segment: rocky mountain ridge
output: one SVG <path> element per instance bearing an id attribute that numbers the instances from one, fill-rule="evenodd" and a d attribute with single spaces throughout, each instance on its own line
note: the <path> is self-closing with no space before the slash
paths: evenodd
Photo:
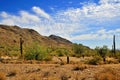
<path id="1" fill-rule="evenodd" d="M 72 44 L 73 43 L 68 40 L 58 36 L 52 35 L 48 36 L 50 37 L 40 35 L 37 31 L 33 30 L 34 29 L 21 28 L 18 26 L 12 26 L 4 25 L 0 25 L 0 45 L 3 46 L 7 45 L 10 46 L 14 46 L 12 45 L 17 46 L 19 45 L 19 40 L 21 37 L 24 41 L 24 44 L 28 45 L 34 42 L 36 42 L 42 46 L 52 46 L 50 45 L 54 46 L 58 46 L 59 44 L 59 47 L 66 47 L 72 45 Z"/>

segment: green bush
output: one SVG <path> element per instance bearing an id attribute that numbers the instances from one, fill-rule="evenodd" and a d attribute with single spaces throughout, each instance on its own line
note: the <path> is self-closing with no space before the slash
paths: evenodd
<path id="1" fill-rule="evenodd" d="M 62 56 L 68 55 L 69 51 L 67 49 L 63 48 L 59 48 L 57 49 L 56 50 L 56 54 L 61 57 Z"/>
<path id="2" fill-rule="evenodd" d="M 100 48 L 101 47 L 96 47 L 95 49 L 98 53 L 103 59 L 104 63 L 106 61 L 106 57 L 109 53 L 110 56 L 110 51 L 106 45 L 104 45 L 104 46 Z"/>
<path id="3" fill-rule="evenodd" d="M 89 64 L 96 65 L 100 64 L 100 63 L 102 60 L 103 59 L 99 56 L 95 56 L 94 58 L 86 62 Z"/>
<path id="4" fill-rule="evenodd" d="M 51 57 L 47 52 L 46 48 L 41 47 L 38 45 L 34 45 L 32 46 L 27 48 L 25 53 L 24 58 L 27 60 L 46 60 L 47 61 L 53 59 Z"/>
<path id="5" fill-rule="evenodd" d="M 115 57 L 118 61 L 120 64 L 120 53 L 117 53 L 116 52 Z"/>

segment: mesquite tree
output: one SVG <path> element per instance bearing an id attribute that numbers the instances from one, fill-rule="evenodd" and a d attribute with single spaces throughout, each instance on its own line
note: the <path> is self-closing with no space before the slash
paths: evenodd
<path id="1" fill-rule="evenodd" d="M 108 54 L 109 50 L 108 48 L 105 44 L 104 46 L 100 48 L 101 47 L 96 47 L 95 49 L 98 53 L 103 59 L 104 63 L 106 60 L 107 52 Z"/>

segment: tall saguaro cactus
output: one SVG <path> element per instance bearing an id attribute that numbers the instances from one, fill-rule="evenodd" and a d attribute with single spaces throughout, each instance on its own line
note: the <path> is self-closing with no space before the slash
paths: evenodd
<path id="1" fill-rule="evenodd" d="M 20 52 L 22 57 L 23 53 L 23 44 L 24 40 L 23 42 L 22 38 L 20 38 Z"/>
<path id="2" fill-rule="evenodd" d="M 113 49 L 114 55 L 116 52 L 116 45 L 115 38 L 115 34 L 113 37 Z"/>
<path id="3" fill-rule="evenodd" d="M 67 64 L 69 64 L 70 63 L 69 58 L 69 56 L 67 56 Z"/>

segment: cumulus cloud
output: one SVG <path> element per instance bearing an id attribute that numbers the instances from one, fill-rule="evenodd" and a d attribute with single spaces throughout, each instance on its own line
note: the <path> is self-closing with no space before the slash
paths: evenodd
<path id="1" fill-rule="evenodd" d="M 116 3 L 120 3 L 120 0 L 100 0 L 100 2 L 98 3 L 103 4 L 111 4 Z"/>
<path id="2" fill-rule="evenodd" d="M 23 26 L 25 25 L 30 26 L 30 25 L 35 23 L 36 24 L 38 22 L 40 22 L 40 18 L 36 15 L 28 13 L 30 12 L 24 11 L 19 11 L 19 16 L 13 15 L 10 14 L 3 11 L 3 12 L 0 13 L 2 19 L 0 21 L 1 24 L 16 25 Z"/>
<path id="3" fill-rule="evenodd" d="M 90 33 L 78 35 L 72 38 L 72 40 L 99 40 L 112 39 L 114 34 L 117 34 L 117 36 L 120 35 L 120 27 L 119 29 L 109 30 L 107 31 L 106 29 L 102 29 L 94 32 L 92 33 Z"/>
<path id="4" fill-rule="evenodd" d="M 99 4 L 93 3 L 83 5 L 81 8 L 69 8 L 66 10 L 61 10 L 55 13 L 54 16 L 52 13 L 52 16 L 39 7 L 35 6 L 32 7 L 33 14 L 27 11 L 19 11 L 19 15 L 12 15 L 4 11 L 2 12 L 0 12 L 0 23 L 7 24 L 17 25 L 27 27 L 32 28 L 38 31 L 40 34 L 45 35 L 47 36 L 51 34 L 55 34 L 66 38 L 70 40 L 84 40 L 103 39 L 111 39 L 113 34 L 120 34 L 120 28 L 116 25 L 119 25 L 120 19 L 120 0 L 100 0 Z M 113 31 L 111 28 L 108 27 L 113 27 L 114 24 L 116 24 Z"/>
<path id="5" fill-rule="evenodd" d="M 3 11 L 4 12 L 1 12 L 0 16 L 4 18 L 7 18 L 8 16 L 8 14 L 7 13 Z"/>
<path id="6" fill-rule="evenodd" d="M 48 14 L 43 10 L 39 7 L 34 6 L 32 9 L 32 10 L 40 16 L 41 16 L 45 18 L 50 19 L 50 15 Z"/>
<path id="7" fill-rule="evenodd" d="M 34 15 L 31 14 L 25 11 L 20 11 L 20 14 L 22 22 L 29 23 L 31 21 L 35 22 L 39 22 L 40 20 L 40 18 L 38 16 Z"/>
<path id="8" fill-rule="evenodd" d="M 2 22 L 0 22 L 2 24 L 13 25 L 16 23 L 12 20 L 10 19 L 4 19 L 6 20 L 2 20 Z"/>

